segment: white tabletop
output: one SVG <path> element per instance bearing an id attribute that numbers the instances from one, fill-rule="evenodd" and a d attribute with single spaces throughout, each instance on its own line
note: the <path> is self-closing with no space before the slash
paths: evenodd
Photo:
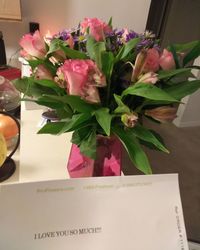
<path id="1" fill-rule="evenodd" d="M 37 134 L 37 132 L 40 128 L 39 125 L 41 122 L 41 115 L 43 111 L 42 109 L 32 110 L 25 110 L 22 105 L 21 116 L 21 136 L 20 149 L 15 154 L 12 158 L 16 161 L 17 168 L 14 174 L 7 180 L 3 183 L 26 182 L 46 180 L 64 179 L 69 177 L 66 167 L 71 147 L 70 138 L 71 140 L 71 133 L 66 133 L 58 136 L 52 135 L 42 134 Z"/>

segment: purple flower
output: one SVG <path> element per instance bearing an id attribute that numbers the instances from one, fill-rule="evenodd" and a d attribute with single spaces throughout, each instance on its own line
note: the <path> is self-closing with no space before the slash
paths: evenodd
<path id="1" fill-rule="evenodd" d="M 130 31 L 126 36 L 126 42 L 128 42 L 130 40 L 138 37 L 138 34 L 136 32 L 132 31 Z"/>

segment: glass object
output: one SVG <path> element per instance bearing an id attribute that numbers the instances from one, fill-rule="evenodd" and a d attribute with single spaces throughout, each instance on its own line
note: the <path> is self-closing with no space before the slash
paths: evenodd
<path id="1" fill-rule="evenodd" d="M 97 140 L 97 156 L 96 160 L 91 159 L 83 155 L 75 144 L 72 144 L 72 146 L 69 158 L 67 167 L 69 174 L 71 178 L 87 177 L 98 176 L 121 176 L 121 144 L 119 140 L 114 136 L 110 137 L 106 137 L 104 136 L 98 135 Z"/>
<path id="2" fill-rule="evenodd" d="M 0 111 L 4 111 L 10 114 L 15 115 L 16 111 L 19 109 L 20 105 L 20 94 L 8 79 L 7 79 L 2 76 L 0 76 Z"/>

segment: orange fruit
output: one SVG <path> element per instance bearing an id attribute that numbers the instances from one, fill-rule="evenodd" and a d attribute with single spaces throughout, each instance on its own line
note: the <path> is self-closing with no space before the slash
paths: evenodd
<path id="1" fill-rule="evenodd" d="M 1 114 L 0 115 L 0 131 L 3 135 L 6 140 L 8 140 L 15 136 L 19 133 L 18 128 L 16 123 L 11 117 Z"/>
<path id="2" fill-rule="evenodd" d="M 7 147 L 5 139 L 2 133 L 0 133 L 0 150 L 1 148 L 0 153 L 0 167 L 2 166 L 7 157 Z"/>

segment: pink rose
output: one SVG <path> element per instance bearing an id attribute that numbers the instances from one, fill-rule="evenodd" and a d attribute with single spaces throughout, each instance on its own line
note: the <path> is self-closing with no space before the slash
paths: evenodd
<path id="1" fill-rule="evenodd" d="M 27 60 L 31 60 L 34 58 L 32 56 L 28 54 L 25 50 L 20 50 L 20 52 L 19 52 L 21 57 L 25 58 Z"/>
<path id="2" fill-rule="evenodd" d="M 169 51 L 166 49 L 164 49 L 162 54 L 159 60 L 159 63 L 162 69 L 165 70 L 170 70 L 175 68 L 175 62 L 173 56 L 173 54 Z"/>
<path id="3" fill-rule="evenodd" d="M 100 101 L 99 93 L 97 87 L 101 87 L 105 86 L 106 82 L 105 83 L 105 78 L 98 68 L 96 64 L 91 60 L 90 60 L 68 59 L 70 60 L 65 60 L 64 64 L 59 68 L 57 72 L 58 78 L 62 79 L 64 77 L 65 80 L 67 84 L 67 92 L 71 95 L 77 95 L 90 102 L 95 103 L 99 103 Z"/>
<path id="4" fill-rule="evenodd" d="M 145 111 L 145 115 L 149 116 L 155 119 L 156 120 L 157 120 L 164 123 L 165 122 L 171 122 L 177 117 L 176 112 L 177 114 L 177 108 L 166 106 L 160 106 L 162 107 L 153 108 L 155 109 L 150 109 Z"/>
<path id="5" fill-rule="evenodd" d="M 53 76 L 52 76 L 50 71 L 43 65 L 41 64 L 42 65 L 38 65 L 35 71 L 35 78 L 38 79 L 44 79 L 53 80 Z"/>
<path id="6" fill-rule="evenodd" d="M 39 32 L 40 31 L 36 31 L 33 35 L 29 34 L 24 35 L 21 39 L 19 44 L 23 49 L 21 53 L 21 55 L 25 56 L 27 59 L 27 56 L 30 56 L 40 58 L 44 58 L 46 53 L 45 44 L 45 43 Z"/>
<path id="7" fill-rule="evenodd" d="M 159 56 L 160 58 L 158 51 L 154 48 L 152 48 L 147 50 L 147 53 L 143 68 L 143 72 L 147 72 L 151 71 L 155 72 L 159 70 Z"/>
<path id="8" fill-rule="evenodd" d="M 81 31 L 82 33 L 86 33 L 86 32 L 89 27 L 89 32 L 91 36 L 93 36 L 96 41 L 103 41 L 106 33 L 108 33 L 112 31 L 111 27 L 104 22 L 99 19 L 95 18 L 85 18 L 81 25 L 82 30 Z"/>

